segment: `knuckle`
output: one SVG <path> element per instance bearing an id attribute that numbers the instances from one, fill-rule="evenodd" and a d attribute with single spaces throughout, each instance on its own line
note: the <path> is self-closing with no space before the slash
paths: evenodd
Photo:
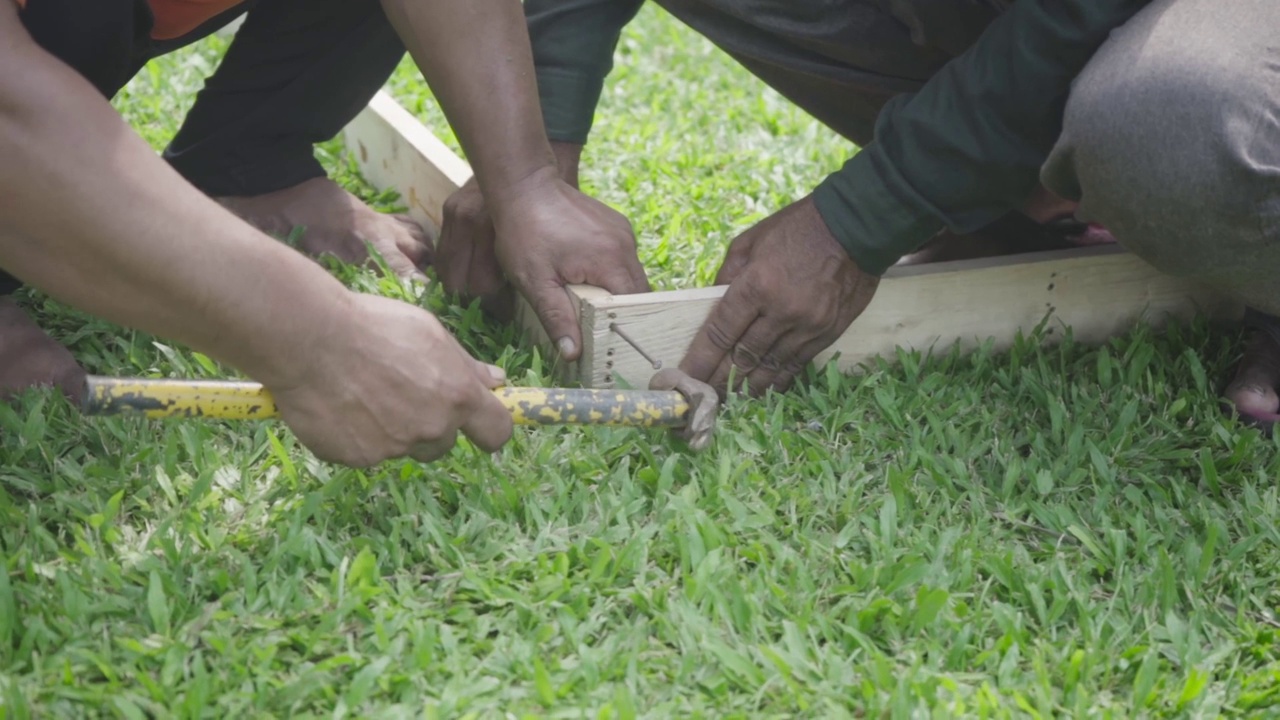
<path id="1" fill-rule="evenodd" d="M 808 359 L 797 355 L 785 360 L 781 363 L 781 374 L 787 377 L 791 377 L 799 374 L 807 363 Z"/>
<path id="2" fill-rule="evenodd" d="M 459 382 L 449 384 L 442 393 L 442 399 L 449 414 L 455 414 L 467 407 L 472 403 L 475 394 L 472 389 L 472 384 Z M 442 422 L 438 434 L 448 433 L 448 426 Z"/>
<path id="3" fill-rule="evenodd" d="M 781 321 L 789 325 L 809 324 L 814 320 L 815 309 L 802 303 L 794 298 L 786 298 L 778 303 L 777 314 Z"/>
<path id="4" fill-rule="evenodd" d="M 744 368 L 756 368 L 760 363 L 760 356 L 756 351 L 745 344 L 738 344 L 733 351 L 733 360 L 734 364 Z"/>
<path id="5" fill-rule="evenodd" d="M 774 284 L 769 278 L 767 274 L 757 271 L 754 266 L 748 266 L 741 279 L 743 297 L 749 301 L 758 305 L 769 305 L 773 304 L 772 300 L 779 295 L 775 291 Z"/>
<path id="6" fill-rule="evenodd" d="M 734 340 L 717 322 L 713 321 L 706 326 L 706 338 L 719 350 L 726 351 L 730 350 Z"/>
<path id="7" fill-rule="evenodd" d="M 456 221 L 473 220 L 481 216 L 483 211 L 483 204 L 478 193 L 469 191 L 465 188 L 450 195 L 445 201 L 442 208 L 445 216 Z"/>
<path id="8" fill-rule="evenodd" d="M 447 218 L 458 214 L 464 201 L 461 197 L 463 191 L 458 191 L 448 196 L 445 200 L 442 207 L 443 213 Z"/>
<path id="9" fill-rule="evenodd" d="M 543 294 L 537 297 L 535 305 L 537 314 L 545 325 L 555 328 L 575 324 L 575 318 L 565 310 L 559 298 Z"/>

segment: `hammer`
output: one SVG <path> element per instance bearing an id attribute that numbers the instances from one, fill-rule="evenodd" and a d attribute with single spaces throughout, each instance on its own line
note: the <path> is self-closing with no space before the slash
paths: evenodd
<path id="1" fill-rule="evenodd" d="M 648 390 L 618 390 L 566 388 L 500 387 L 493 391 L 519 425 L 597 425 L 673 429 L 695 452 L 704 449 L 710 441 L 719 404 L 718 395 L 713 388 L 672 367 L 654 374 Z M 138 414 L 148 418 L 204 418 L 224 420 L 257 420 L 279 418 L 278 408 L 268 390 L 257 382 L 181 379 L 122 378 L 88 376 L 81 411 L 90 416 Z"/>

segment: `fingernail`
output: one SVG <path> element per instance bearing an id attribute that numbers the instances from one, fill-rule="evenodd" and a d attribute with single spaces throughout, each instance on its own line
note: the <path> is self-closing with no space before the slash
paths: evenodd
<path id="1" fill-rule="evenodd" d="M 502 368 L 492 365 L 487 365 L 488 371 L 492 379 L 496 382 L 505 382 L 507 376 L 505 372 Z"/>
<path id="2" fill-rule="evenodd" d="M 558 342 L 559 353 L 563 356 L 567 356 L 573 353 L 576 347 L 574 341 L 568 337 L 563 337 Z"/>

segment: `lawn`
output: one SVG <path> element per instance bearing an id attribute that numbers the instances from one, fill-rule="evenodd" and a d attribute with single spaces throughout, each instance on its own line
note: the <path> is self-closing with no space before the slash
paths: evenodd
<path id="1" fill-rule="evenodd" d="M 695 457 L 661 434 L 626 429 L 523 429 L 493 457 L 464 445 L 438 464 L 391 463 L 366 473 L 319 464 L 280 425 L 81 418 L 59 398 L 35 393 L 0 414 L 0 717 L 843 717 L 1208 716 L 1275 713 L 1280 692 L 1277 442 L 1219 417 L 1214 392 L 1239 350 L 1238 336 L 1199 324 L 1160 335 L 1141 328 L 1100 348 L 1023 342 L 1007 353 L 904 355 L 854 378 L 816 367 L 790 395 L 730 402 L 713 447 Z M 851 149 L 651 5 L 627 31 L 586 160 L 584 185 L 631 217 L 658 288 L 708 283 L 729 238 L 835 169 Z M 206 359 L 28 295 L 42 320 L 95 373 L 218 377 L 224 372 Z M 218 38 L 155 63 L 115 103 L 159 149 L 226 43 Z M 366 273 L 334 268 L 351 285 L 420 302 L 441 314 L 469 348 L 525 384 L 547 383 L 544 364 L 501 329 L 431 288 L 418 297 Z M 390 84 L 396 96 L 452 143 L 438 110 L 407 61 Z M 337 143 L 328 144 L 323 159 L 352 188 L 371 197 Z"/>

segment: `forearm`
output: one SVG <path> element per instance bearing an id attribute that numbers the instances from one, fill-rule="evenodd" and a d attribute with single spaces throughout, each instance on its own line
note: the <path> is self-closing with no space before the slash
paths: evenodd
<path id="1" fill-rule="evenodd" d="M 341 311 L 349 294 L 319 266 L 245 224 L 185 182 L 79 76 L 35 45 L 9 11 L 0 15 L 0 159 L 0 267 L 58 299 L 102 318 L 192 346 L 269 384 L 286 382 L 287 357 L 306 357 L 307 347 Z"/>
<path id="2" fill-rule="evenodd" d="M 543 127 L 529 41 L 519 0 L 382 0 L 387 15 L 436 96 L 475 172 L 477 183 L 486 197 L 499 200 L 524 179 L 542 170 L 554 168 L 555 161 Z"/>

